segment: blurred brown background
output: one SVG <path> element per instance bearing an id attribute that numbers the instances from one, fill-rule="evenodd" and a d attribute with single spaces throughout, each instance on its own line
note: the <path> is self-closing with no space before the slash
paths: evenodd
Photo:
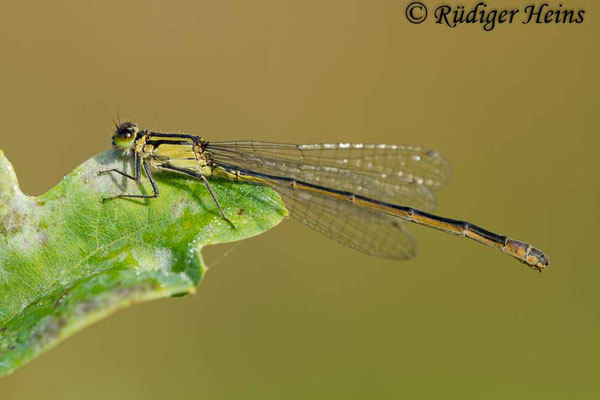
<path id="1" fill-rule="evenodd" d="M 134 119 L 146 128 L 192 132 L 216 139 L 252 139 L 295 142 L 356 141 L 420 144 L 441 151 L 453 164 L 453 183 L 439 194 L 439 214 L 470 221 L 533 244 L 549 254 L 552 266 L 542 275 L 485 246 L 418 227 L 411 227 L 421 246 L 418 259 L 402 263 L 369 258 L 326 239 L 290 220 L 262 236 L 242 242 L 208 273 L 195 296 L 157 301 L 131 307 L 83 331 L 0 382 L 1 399 L 187 399 L 441 399 L 590 399 L 600 397 L 598 222 L 598 111 L 600 106 L 598 5 L 590 0 L 568 1 L 563 7 L 586 8 L 586 21 L 579 25 L 505 25 L 485 33 L 479 25 L 451 29 L 428 22 L 415 26 L 405 20 L 406 1 L 183 1 L 58 1 L 3 5 L 0 20 L 2 134 L 0 146 L 13 163 L 26 193 L 42 194 L 82 161 L 109 147 L 113 118 Z M 526 6 L 526 2 L 497 2 L 491 6 Z M 208 254 L 216 259 L 224 251 L 214 248 Z M 441 3 L 424 1 L 430 8 Z"/>

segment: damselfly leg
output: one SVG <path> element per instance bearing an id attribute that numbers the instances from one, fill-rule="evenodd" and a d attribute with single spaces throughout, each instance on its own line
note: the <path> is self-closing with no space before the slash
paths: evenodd
<path id="1" fill-rule="evenodd" d="M 157 165 L 157 168 L 165 170 L 179 173 L 193 177 L 193 178 L 202 179 L 212 198 L 221 216 L 231 227 L 235 229 L 234 224 L 228 219 L 223 210 L 208 180 L 205 176 L 200 174 L 193 171 L 188 170 L 171 166 L 167 164 L 163 164 L 161 165 Z"/>
<path id="2" fill-rule="evenodd" d="M 145 173 L 149 180 L 153 190 L 153 194 L 149 195 L 131 194 L 121 194 L 109 197 L 103 198 L 102 200 L 103 202 L 109 200 L 120 198 L 157 198 L 159 195 L 159 191 L 158 187 L 146 162 L 141 160 L 141 156 L 140 158 L 136 153 L 135 158 L 135 176 L 130 175 L 123 171 L 119 170 L 115 168 L 98 172 L 99 175 L 102 175 L 113 172 L 117 173 L 129 179 L 136 181 L 140 181 L 141 175 L 141 168 L 143 167 Z"/>

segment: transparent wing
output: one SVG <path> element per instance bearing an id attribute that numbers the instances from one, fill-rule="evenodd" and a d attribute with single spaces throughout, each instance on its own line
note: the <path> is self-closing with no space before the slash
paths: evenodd
<path id="1" fill-rule="evenodd" d="M 432 191 L 444 185 L 448 180 L 450 175 L 448 163 L 438 153 L 421 147 L 377 144 L 307 144 L 301 145 L 246 141 L 244 142 L 210 142 L 207 147 L 207 151 L 211 152 L 215 160 L 263 173 L 288 177 L 338 190 L 348 191 L 378 200 L 417 208 L 429 211 L 435 207 L 435 197 Z"/>
<path id="2" fill-rule="evenodd" d="M 367 254 L 374 256 L 397 259 L 410 259 L 416 255 L 416 244 L 410 233 L 406 230 L 405 223 L 399 218 L 365 208 L 317 193 L 294 189 L 284 183 L 272 182 L 270 186 L 280 194 L 291 216 L 303 224 L 340 243 Z M 258 191 L 262 194 L 260 200 L 277 202 L 271 191 Z"/>
<path id="3" fill-rule="evenodd" d="M 450 175 L 448 163 L 436 152 L 420 147 L 377 144 L 311 144 L 299 145 L 248 141 L 238 142 L 209 142 L 206 149 L 212 156 L 217 165 L 221 163 L 272 176 L 278 176 L 321 186 L 331 189 L 350 192 L 376 200 L 432 211 L 435 205 L 433 190 L 440 188 L 448 181 Z M 273 180 L 269 183 L 282 197 L 292 217 L 321 233 L 343 244 L 370 255 L 390 258 L 405 259 L 414 257 L 416 253 L 416 244 L 401 219 L 396 217 L 324 194 L 291 186 L 288 180 Z"/>

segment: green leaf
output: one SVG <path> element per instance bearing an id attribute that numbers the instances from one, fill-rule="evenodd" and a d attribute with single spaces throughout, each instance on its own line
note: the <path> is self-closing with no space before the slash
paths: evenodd
<path id="1" fill-rule="evenodd" d="M 101 198 L 119 193 L 151 193 L 146 178 L 139 184 L 116 174 L 98 176 L 97 171 L 113 168 L 130 170 L 130 160 L 115 151 L 105 152 L 87 161 L 65 177 L 61 183 L 40 197 L 30 197 L 20 191 L 12 166 L 0 150 L 0 375 L 5 375 L 79 330 L 118 309 L 134 303 L 169 296 L 177 296 L 193 293 L 206 269 L 199 251 L 206 245 L 235 241 L 256 235 L 276 225 L 287 214 L 279 197 L 266 187 L 230 181 L 212 180 L 211 185 L 225 213 L 234 225 L 234 229 L 222 219 L 204 184 L 200 181 L 162 172 L 154 175 L 161 191 L 158 199 L 116 199 L 102 203 Z"/>

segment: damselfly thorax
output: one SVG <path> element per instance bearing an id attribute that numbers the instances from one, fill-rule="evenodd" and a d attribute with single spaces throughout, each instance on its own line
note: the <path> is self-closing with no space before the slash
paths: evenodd
<path id="1" fill-rule="evenodd" d="M 549 265 L 548 257 L 544 253 L 530 245 L 484 229 L 468 222 L 438 216 L 430 213 L 436 203 L 434 193 L 449 180 L 449 165 L 439 153 L 417 146 L 351 143 L 319 144 L 293 144 L 246 141 L 212 142 L 195 135 L 142 131 L 132 122 L 119 124 L 113 138 L 113 147 L 132 153 L 135 165 L 135 175 L 130 175 L 115 168 L 101 173 L 115 172 L 131 179 L 140 180 L 142 168 L 153 188 L 153 194 L 120 194 L 104 200 L 123 197 L 136 198 L 153 198 L 159 196 L 159 190 L 149 167 L 178 173 L 202 180 L 211 195 L 222 218 L 233 226 L 223 211 L 212 189 L 208 178 L 217 177 L 257 183 L 271 187 L 282 197 L 291 216 L 308 226 L 341 243 L 373 256 L 401 259 L 409 259 L 416 255 L 416 245 L 404 222 L 410 222 L 474 240 L 502 251 L 540 271 Z"/>

